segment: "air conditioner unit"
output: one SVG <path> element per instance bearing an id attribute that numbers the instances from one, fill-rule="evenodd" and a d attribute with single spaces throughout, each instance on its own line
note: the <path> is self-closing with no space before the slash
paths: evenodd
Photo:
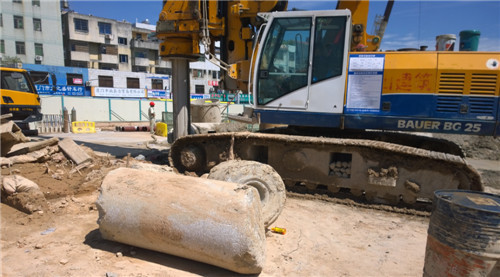
<path id="1" fill-rule="evenodd" d="M 43 61 L 43 56 L 35 56 L 35 61 Z"/>
<path id="2" fill-rule="evenodd" d="M 105 38 L 108 39 L 112 40 L 113 39 L 113 35 L 109 34 L 105 35 Z"/>

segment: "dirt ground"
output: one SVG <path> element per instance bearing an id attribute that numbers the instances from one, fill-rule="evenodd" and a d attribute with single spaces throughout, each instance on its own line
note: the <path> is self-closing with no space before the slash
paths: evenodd
<path id="1" fill-rule="evenodd" d="M 97 224 L 98 213 L 95 205 L 102 180 L 109 171 L 133 162 L 150 163 L 145 161 L 129 160 L 93 150 L 103 151 L 107 149 L 97 142 L 86 143 L 93 148 L 82 147 L 93 159 L 93 166 L 69 174 L 74 165 L 63 156 L 55 154 L 40 163 L 16 164 L 9 168 L 2 168 L 2 175 L 18 174 L 31 180 L 38 184 L 46 200 L 36 204 L 40 206 L 40 210 L 29 215 L 3 203 L 1 207 L 1 276 L 236 276 L 233 272 L 201 263 L 102 239 Z M 424 263 L 425 247 L 429 220 L 427 216 L 408 215 L 352 205 L 347 200 L 342 204 L 326 200 L 322 197 L 288 193 L 285 207 L 281 215 L 273 225 L 286 228 L 286 235 L 267 232 L 267 256 L 264 271 L 258 276 L 421 276 Z M 488 191 L 496 193 L 500 192 L 500 168 L 495 170 L 499 158 L 500 138 L 487 140 L 474 138 L 462 140 L 468 155 L 489 165 L 479 171 L 488 175 Z M 161 152 L 145 148 L 144 144 L 138 143 L 123 151 L 137 150 L 132 157 L 143 151 L 146 159 L 160 161 L 165 159 Z"/>

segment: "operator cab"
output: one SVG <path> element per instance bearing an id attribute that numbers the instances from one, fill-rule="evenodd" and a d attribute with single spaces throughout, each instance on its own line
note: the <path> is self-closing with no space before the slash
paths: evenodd
<path id="1" fill-rule="evenodd" d="M 309 111 L 317 113 L 342 113 L 344 98 L 344 91 L 346 80 L 346 67 L 350 38 L 351 15 L 349 10 L 334 10 L 330 11 L 316 11 L 278 12 L 265 14 L 268 20 L 257 53 L 253 79 L 253 91 L 255 102 L 255 109 L 262 110 L 272 110 Z"/>

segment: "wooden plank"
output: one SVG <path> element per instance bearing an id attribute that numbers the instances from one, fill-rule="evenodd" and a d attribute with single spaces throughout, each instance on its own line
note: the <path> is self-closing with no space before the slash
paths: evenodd
<path id="1" fill-rule="evenodd" d="M 18 126 L 12 121 L 1 123 L 0 127 L 1 147 L 0 155 L 5 156 L 15 144 L 29 141 L 29 139 L 25 137 Z"/>
<path id="2" fill-rule="evenodd" d="M 2 124 L 10 120 L 11 120 L 12 116 L 13 117 L 12 113 L 7 113 L 9 114 L 4 114 L 0 116 L 0 121 Z"/>
<path id="3" fill-rule="evenodd" d="M 20 155 L 35 151 L 47 147 L 45 146 L 49 146 L 57 144 L 59 140 L 57 137 L 54 137 L 49 139 L 41 141 L 29 142 L 23 143 L 19 143 L 15 145 L 11 148 L 10 152 L 7 153 L 7 157 L 11 156 Z"/>
<path id="4" fill-rule="evenodd" d="M 72 160 L 78 165 L 88 161 L 92 160 L 90 156 L 83 150 L 70 138 L 66 138 L 61 141 L 58 144 L 62 151 Z"/>

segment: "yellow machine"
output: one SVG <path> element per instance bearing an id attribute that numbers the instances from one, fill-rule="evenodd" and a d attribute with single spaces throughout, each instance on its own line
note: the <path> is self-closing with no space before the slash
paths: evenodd
<path id="1" fill-rule="evenodd" d="M 31 78 L 25 69 L 1 67 L 1 85 L 0 89 L 1 95 L 1 114 L 12 114 L 12 119 L 21 123 L 26 123 L 34 121 L 38 121 L 42 119 L 40 100 L 39 96 Z"/>
<path id="2" fill-rule="evenodd" d="M 500 94 L 500 52 L 401 51 L 383 53 L 378 50 L 392 6 L 391 0 L 375 36 L 366 33 L 368 1 L 339 1 L 337 10 L 319 11 L 276 11 L 286 9 L 286 3 L 281 1 L 166 1 L 160 17 L 157 34 L 162 40 L 161 55 L 176 62 L 202 57 L 217 58 L 212 41 L 221 40 L 219 65 L 228 72 L 222 81 L 227 89 L 238 89 L 252 93 L 254 102 L 239 119 L 248 123 L 281 124 L 289 127 L 265 131 L 273 134 L 215 134 L 188 136 L 176 134 L 170 153 L 172 163 L 181 172 L 188 171 L 202 174 L 231 157 L 243 160 L 254 160 L 271 165 L 280 175 L 289 188 L 348 192 L 373 202 L 394 204 L 403 203 L 430 202 L 437 188 L 482 190 L 480 175 L 463 158 L 463 154 L 458 146 L 448 141 L 388 131 L 425 132 L 484 135 L 494 136 L 500 134 L 499 98 Z M 185 97 L 186 90 L 177 90 L 174 85 L 174 130 L 182 127 L 176 119 L 176 97 Z M 185 84 L 187 79 L 173 68 L 173 84 Z M 206 51 L 200 52 L 199 44 L 204 44 Z"/>
<path id="3" fill-rule="evenodd" d="M 157 29 L 157 37 L 163 41 L 160 46 L 160 56 L 168 58 L 184 58 L 195 60 L 205 57 L 205 53 L 214 59 L 216 51 L 214 41 L 220 41 L 220 54 L 223 68 L 228 70 L 221 83 L 226 89 L 239 89 L 247 92 L 248 76 L 255 34 L 262 21 L 257 17 L 257 13 L 261 12 L 284 11 L 287 6 L 287 1 L 166 1 L 160 14 Z M 200 51 L 200 43 L 205 47 L 204 52 Z"/>

